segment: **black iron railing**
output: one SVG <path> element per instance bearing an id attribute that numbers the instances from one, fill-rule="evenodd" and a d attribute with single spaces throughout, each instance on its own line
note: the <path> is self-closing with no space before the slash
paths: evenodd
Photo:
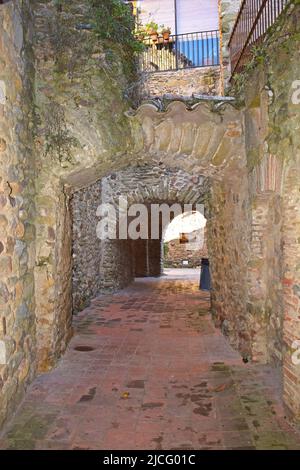
<path id="1" fill-rule="evenodd" d="M 175 35 L 171 35 L 167 37 L 163 37 L 162 35 L 152 36 L 143 40 L 145 48 L 141 55 L 141 67 L 142 71 L 151 72 L 158 72 L 201 67 L 216 66 L 220 64 L 219 45 L 219 30 L 199 32 Z"/>
<path id="2" fill-rule="evenodd" d="M 231 71 L 232 75 L 236 72 L 240 72 L 246 63 L 250 60 L 253 47 L 262 41 L 267 31 L 275 22 L 278 16 L 281 14 L 285 7 L 289 2 L 289 0 L 244 0 L 241 5 L 240 9 L 229 43 L 231 63 Z"/>

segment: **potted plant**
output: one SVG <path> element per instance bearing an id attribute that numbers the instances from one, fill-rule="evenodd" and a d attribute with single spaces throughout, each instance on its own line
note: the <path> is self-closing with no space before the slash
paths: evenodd
<path id="1" fill-rule="evenodd" d="M 138 40 L 143 41 L 144 41 L 146 36 L 147 36 L 147 33 L 144 28 L 139 28 L 141 29 L 137 29 L 135 34 Z"/>
<path id="2" fill-rule="evenodd" d="M 169 27 L 165 27 L 163 24 L 161 27 L 161 33 L 163 37 L 164 41 L 164 42 L 168 42 L 170 38 L 171 30 L 171 28 Z"/>
<path id="3" fill-rule="evenodd" d="M 145 37 L 147 36 L 147 32 L 145 26 L 141 23 L 143 22 L 138 21 L 137 23 L 136 21 L 135 32 L 135 37 L 140 41 L 144 41 Z"/>
<path id="4" fill-rule="evenodd" d="M 149 35 L 154 43 L 158 41 L 158 24 L 153 21 L 150 21 L 152 22 L 146 24 L 146 31 Z"/>

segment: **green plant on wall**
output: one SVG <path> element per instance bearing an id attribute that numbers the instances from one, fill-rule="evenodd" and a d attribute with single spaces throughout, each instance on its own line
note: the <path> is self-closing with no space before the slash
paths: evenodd
<path id="1" fill-rule="evenodd" d="M 64 112 L 63 108 L 57 103 L 53 102 L 48 106 L 45 125 L 45 156 L 49 155 L 54 158 L 58 159 L 60 163 L 69 162 L 72 160 L 72 149 L 79 145 L 77 139 L 72 136 L 67 128 Z"/>
<path id="2" fill-rule="evenodd" d="M 245 83 L 246 85 L 248 78 L 248 74 L 258 66 L 256 65 L 263 64 L 266 60 L 267 56 L 267 52 L 263 44 L 258 46 L 253 46 L 250 52 L 251 56 L 251 60 L 244 66 L 243 71 L 239 73 L 235 73 L 233 79 L 233 83 L 232 87 L 227 92 L 233 94 L 239 99 L 240 98 L 242 103 L 241 95 L 242 96 L 244 92 Z"/>
<path id="3" fill-rule="evenodd" d="M 107 61 L 113 64 L 121 59 L 124 76 L 131 82 L 136 81 L 138 72 L 137 67 L 137 55 L 144 50 L 144 46 L 142 42 L 137 39 L 135 30 L 136 24 L 130 6 L 121 0 L 89 0 L 90 10 L 90 20 L 92 31 L 100 41 L 102 46 L 106 52 Z"/>
<path id="4" fill-rule="evenodd" d="M 138 52 L 142 49 L 142 45 L 136 39 L 134 34 L 135 28 L 135 21 L 129 5 L 124 3 L 122 0 L 89 0 L 92 11 L 92 23 L 93 29 L 99 38 L 103 40 L 107 40 L 118 43 L 127 48 L 131 53 Z"/>

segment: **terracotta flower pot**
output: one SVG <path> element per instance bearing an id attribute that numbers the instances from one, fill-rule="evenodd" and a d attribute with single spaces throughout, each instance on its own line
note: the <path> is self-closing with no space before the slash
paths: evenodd
<path id="1" fill-rule="evenodd" d="M 156 43 L 158 40 L 158 33 L 156 32 L 152 32 L 150 35 L 153 42 Z"/>

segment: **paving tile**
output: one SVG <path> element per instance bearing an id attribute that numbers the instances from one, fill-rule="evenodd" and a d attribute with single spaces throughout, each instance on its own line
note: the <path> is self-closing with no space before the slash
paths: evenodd
<path id="1" fill-rule="evenodd" d="M 206 450 L 237 449 L 300 449 L 300 433 L 288 424 L 280 397 L 281 382 L 278 371 L 268 366 L 243 363 L 238 353 L 232 349 L 219 330 L 214 327 L 209 310 L 209 298 L 207 293 L 198 291 L 198 278 L 177 278 L 175 273 L 172 278 L 150 279 L 139 279 L 130 287 L 115 295 L 103 295 L 93 301 L 89 307 L 74 317 L 75 334 L 64 356 L 54 370 L 39 376 L 29 388 L 22 405 L 0 439 L 0 449 L 172 449 L 199 449 Z M 90 351 L 79 351 L 77 346 L 90 347 Z"/>

